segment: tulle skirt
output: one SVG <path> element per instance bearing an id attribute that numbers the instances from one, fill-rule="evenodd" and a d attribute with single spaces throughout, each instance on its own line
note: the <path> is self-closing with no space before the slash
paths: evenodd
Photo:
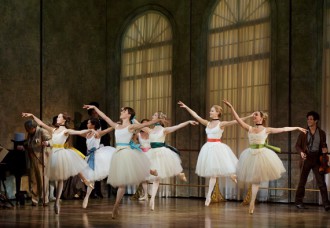
<path id="1" fill-rule="evenodd" d="M 150 169 L 153 170 L 157 170 L 158 174 L 157 178 L 158 177 L 162 179 L 170 177 L 175 176 L 181 173 L 183 169 L 181 165 L 181 161 L 180 157 L 176 153 L 169 149 L 165 147 L 158 147 L 160 148 L 156 148 L 148 149 L 150 150 L 146 153 L 149 159 L 150 159 L 151 165 Z M 150 175 L 148 180 L 151 180 L 155 178 L 155 176 Z"/>
<path id="2" fill-rule="evenodd" d="M 267 148 L 254 149 L 248 148 L 243 151 L 239 159 L 237 170 L 237 177 L 239 181 L 250 183 L 255 183 L 257 184 L 261 182 L 279 179 L 284 172 L 286 171 L 284 167 L 282 162 L 275 152 Z"/>
<path id="3" fill-rule="evenodd" d="M 202 147 L 198 157 L 196 168 L 196 174 L 203 177 L 211 177 L 226 176 L 230 176 L 236 174 L 236 169 L 238 161 L 237 157 L 235 155 L 232 151 L 226 144 L 219 142 L 207 142 Z"/>
<path id="4" fill-rule="evenodd" d="M 88 180 L 93 181 L 97 181 L 105 179 L 108 176 L 112 157 L 116 150 L 114 147 L 107 146 L 97 149 L 94 153 L 94 170 L 90 168 L 86 170 L 83 171 L 83 174 Z M 88 155 L 85 159 L 87 163 L 89 156 Z"/>
<path id="5" fill-rule="evenodd" d="M 51 180 L 65 180 L 72 176 L 76 175 L 84 170 L 88 169 L 88 165 L 86 161 L 75 152 L 74 150 L 70 149 L 60 148 L 62 149 L 57 149 L 52 151 L 49 159 L 47 173 L 50 181 Z"/>
<path id="6" fill-rule="evenodd" d="M 129 185 L 137 185 L 143 181 L 149 176 L 150 168 L 150 162 L 147 156 L 142 152 L 126 147 L 122 148 L 117 148 L 113 155 L 111 160 L 109 173 L 107 182 L 115 187 Z"/>

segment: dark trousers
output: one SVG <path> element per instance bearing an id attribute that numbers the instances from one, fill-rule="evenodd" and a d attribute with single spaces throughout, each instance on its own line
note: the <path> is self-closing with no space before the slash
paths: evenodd
<path id="1" fill-rule="evenodd" d="M 305 195 L 305 187 L 309 173 L 312 170 L 316 179 L 317 184 L 320 190 L 321 195 L 323 204 L 324 206 L 329 204 L 327 189 L 327 187 L 325 181 L 324 174 L 320 174 L 319 170 L 320 164 L 320 155 L 317 153 L 309 153 L 308 155 L 307 153 L 307 158 L 305 159 L 301 168 L 301 173 L 299 182 L 298 187 L 296 192 L 295 203 L 297 204 L 301 204 L 303 203 L 303 199 Z"/>

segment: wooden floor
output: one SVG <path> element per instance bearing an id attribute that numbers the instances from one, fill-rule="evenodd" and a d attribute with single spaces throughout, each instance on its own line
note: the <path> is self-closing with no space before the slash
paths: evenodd
<path id="1" fill-rule="evenodd" d="M 150 211 L 147 202 L 131 201 L 129 197 L 125 196 L 120 206 L 119 215 L 114 221 L 111 217 L 111 212 L 113 204 L 113 199 L 91 199 L 87 209 L 81 209 L 82 200 L 63 200 L 61 203 L 60 215 L 55 215 L 53 207 L 54 203 L 50 203 L 49 207 L 38 206 L 33 208 L 28 201 L 25 206 L 16 206 L 10 209 L 0 209 L 0 227 L 31 227 L 35 228 L 42 227 L 128 227 L 154 227 L 158 228 L 169 227 L 279 227 L 330 227 L 330 212 L 325 212 L 322 206 L 308 205 L 308 209 L 301 211 L 296 209 L 294 205 L 282 204 L 261 203 L 257 204 L 253 215 L 248 215 L 248 206 L 242 206 L 240 202 L 229 201 L 220 203 L 214 203 L 207 207 L 204 206 L 204 199 L 174 198 L 158 198 L 155 203 L 155 211 Z"/>

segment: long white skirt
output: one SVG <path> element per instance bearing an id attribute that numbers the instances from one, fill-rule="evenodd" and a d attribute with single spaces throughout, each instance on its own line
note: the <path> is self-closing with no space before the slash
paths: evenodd
<path id="1" fill-rule="evenodd" d="M 149 159 L 150 159 L 151 165 L 150 169 L 153 170 L 157 170 L 158 174 L 158 176 L 157 177 L 162 179 L 170 177 L 175 176 L 181 173 L 183 169 L 181 165 L 181 161 L 180 157 L 176 153 L 169 149 L 165 147 L 158 147 L 160 148 L 155 148 L 149 149 L 147 153 L 146 153 Z M 148 180 L 151 180 L 155 178 L 155 176 L 150 175 Z"/>
<path id="2" fill-rule="evenodd" d="M 51 180 L 65 180 L 72 176 L 76 175 L 84 170 L 88 169 L 88 165 L 86 161 L 72 149 L 67 149 L 62 148 L 53 150 L 50 155 L 47 172 L 50 181 Z"/>
<path id="3" fill-rule="evenodd" d="M 150 162 L 147 156 L 142 152 L 126 147 L 120 148 L 115 151 L 112 157 L 110 167 L 108 178 L 107 182 L 115 187 L 121 186 L 132 185 L 136 185 L 146 180 L 149 175 L 150 171 Z"/>
<path id="4" fill-rule="evenodd" d="M 275 152 L 267 148 L 254 149 L 248 148 L 243 151 L 239 159 L 237 167 L 237 177 L 239 181 L 250 183 L 255 183 L 257 184 L 261 182 L 279 179 L 284 172 L 286 171 L 284 167 L 282 162 Z"/>
<path id="5" fill-rule="evenodd" d="M 198 157 L 196 168 L 196 174 L 203 177 L 209 177 L 230 176 L 236 174 L 236 169 L 238 161 L 237 157 L 235 155 L 232 151 L 226 144 L 219 142 L 207 142 L 202 147 Z"/>

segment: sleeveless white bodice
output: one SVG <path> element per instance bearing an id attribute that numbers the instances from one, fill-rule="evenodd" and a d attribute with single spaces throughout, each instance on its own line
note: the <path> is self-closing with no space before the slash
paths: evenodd
<path id="1" fill-rule="evenodd" d="M 115 131 L 115 137 L 116 143 L 129 143 L 131 141 L 133 134 L 133 133 L 128 130 L 128 127 L 130 126 L 125 127 L 127 128 L 117 129 Z"/>
<path id="2" fill-rule="evenodd" d="M 160 128 L 162 129 L 156 132 L 153 129 L 149 134 L 149 138 L 150 142 L 159 142 L 164 143 L 165 141 L 165 139 L 164 128 Z"/>
<path id="3" fill-rule="evenodd" d="M 208 127 L 210 123 L 211 122 L 209 122 L 205 130 L 207 135 L 207 138 L 214 139 L 221 139 L 222 135 L 224 131 L 220 127 L 220 122 L 216 127 L 210 128 Z"/>
<path id="4" fill-rule="evenodd" d="M 258 133 L 251 133 L 251 128 L 248 132 L 249 143 L 252 144 L 264 144 L 268 136 L 268 134 L 266 132 L 266 128 L 263 129 L 263 130 Z"/>

